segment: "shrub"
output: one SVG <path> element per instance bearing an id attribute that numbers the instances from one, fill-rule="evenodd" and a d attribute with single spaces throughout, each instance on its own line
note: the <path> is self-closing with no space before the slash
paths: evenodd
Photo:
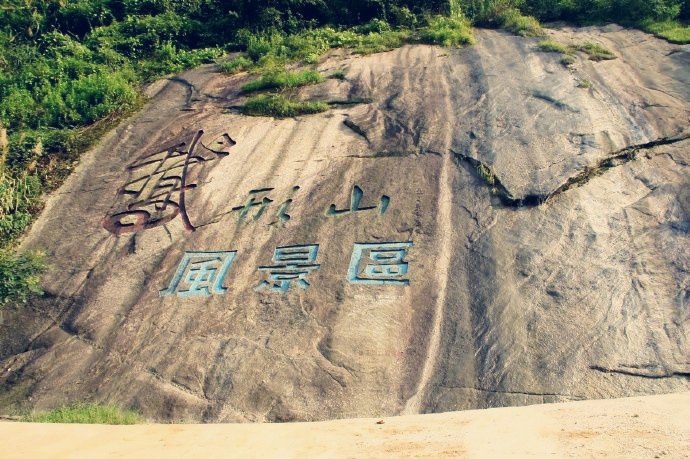
<path id="1" fill-rule="evenodd" d="M 31 123 L 33 119 L 39 111 L 39 107 L 29 90 L 21 88 L 16 88 L 0 100 L 0 120 L 4 120 L 9 128 L 14 128 Z"/>
<path id="2" fill-rule="evenodd" d="M 101 405 L 93 403 L 86 403 L 60 407 L 47 412 L 30 414 L 25 417 L 25 421 L 29 422 L 46 423 L 72 423 L 95 424 L 127 425 L 136 424 L 142 422 L 141 416 L 136 412 L 132 410 L 124 410 L 110 404 L 106 405 Z"/>
<path id="3" fill-rule="evenodd" d="M 390 10 L 390 14 L 393 24 L 397 26 L 409 29 L 413 29 L 417 26 L 418 20 L 416 15 L 406 6 L 401 7 L 396 5 L 391 5 Z"/>
<path id="4" fill-rule="evenodd" d="M 388 51 L 399 47 L 403 45 L 410 35 L 408 31 L 385 31 L 383 32 L 372 32 L 361 36 L 353 49 L 353 53 L 365 55 Z"/>
<path id="5" fill-rule="evenodd" d="M 222 55 L 223 51 L 218 48 L 205 48 L 194 50 L 190 50 L 178 49 L 172 42 L 166 42 L 160 48 L 155 51 L 150 59 L 141 60 L 138 71 L 142 76 L 145 81 L 152 81 L 163 75 L 180 72 L 186 69 L 212 62 Z"/>
<path id="6" fill-rule="evenodd" d="M 25 302 L 31 294 L 41 294 L 42 291 L 39 285 L 40 280 L 39 275 L 46 270 L 44 259 L 44 254 L 40 252 L 24 252 L 17 255 L 8 249 L 0 249 L 0 308 L 11 302 Z"/>
<path id="7" fill-rule="evenodd" d="M 379 18 L 375 18 L 367 23 L 354 27 L 353 30 L 357 33 L 363 34 L 388 32 L 392 31 L 390 24 L 384 20 Z"/>
<path id="8" fill-rule="evenodd" d="M 271 89 L 276 89 L 293 88 L 322 82 L 324 79 L 319 73 L 313 70 L 305 70 L 294 72 L 285 71 L 271 72 L 264 75 L 259 79 L 245 84 L 241 87 L 244 92 L 252 92 Z"/>
<path id="9" fill-rule="evenodd" d="M 21 234 L 32 221 L 32 213 L 37 206 L 37 202 L 41 192 L 41 184 L 39 178 L 35 175 L 31 175 L 20 178 L 13 178 L 5 174 L 0 174 L 0 248 Z"/>
<path id="10" fill-rule="evenodd" d="M 244 56 L 239 56 L 229 61 L 223 62 L 218 65 L 219 70 L 224 73 L 233 74 L 248 70 L 252 67 L 253 63 L 251 60 Z"/>
<path id="11" fill-rule="evenodd" d="M 428 26 L 420 31 L 420 40 L 425 43 L 436 44 L 448 47 L 474 43 L 474 39 L 469 21 L 461 16 L 452 18 L 441 16 L 435 16 L 428 19 Z"/>
<path id="12" fill-rule="evenodd" d="M 524 2 L 513 0 L 462 0 L 461 4 L 461 8 L 463 12 L 473 23 L 488 26 L 500 25 L 501 21 L 500 19 L 502 15 L 506 10 L 513 9 L 522 4 Z"/>
<path id="13" fill-rule="evenodd" d="M 43 102 L 45 113 L 44 117 L 50 125 L 64 127 L 85 125 L 93 122 L 113 112 L 125 112 L 135 107 L 140 99 L 140 94 L 132 84 L 136 77 L 130 69 L 112 72 L 101 71 L 96 74 L 86 76 L 73 81 L 66 80 L 59 83 L 56 88 L 47 95 Z"/>
<path id="14" fill-rule="evenodd" d="M 544 33 L 537 19 L 531 16 L 522 15 L 518 9 L 512 8 L 503 12 L 500 17 L 499 20 L 502 27 L 518 35 L 525 37 L 529 36 L 534 37 L 544 36 Z"/>
<path id="15" fill-rule="evenodd" d="M 290 100 L 281 95 L 271 94 L 273 95 L 258 95 L 248 100 L 241 109 L 242 114 L 253 116 L 271 116 L 281 118 L 296 116 L 306 114 L 312 114 L 322 112 L 328 110 L 328 104 L 321 102 L 306 102 Z"/>

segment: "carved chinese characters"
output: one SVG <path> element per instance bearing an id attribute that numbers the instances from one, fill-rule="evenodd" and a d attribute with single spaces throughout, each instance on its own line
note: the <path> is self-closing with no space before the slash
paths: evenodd
<path id="1" fill-rule="evenodd" d="M 103 227 L 113 234 L 132 233 L 155 227 L 166 223 L 180 215 L 186 228 L 192 232 L 195 228 L 191 222 L 186 208 L 185 193 L 197 187 L 197 183 L 192 183 L 189 179 L 190 170 L 199 164 L 223 158 L 229 154 L 228 150 L 237 143 L 227 133 L 213 139 L 205 139 L 204 131 L 200 130 L 188 138 L 158 152 L 144 156 L 128 167 L 130 178 L 117 194 L 125 200 L 116 211 L 107 216 L 103 221 Z"/>
<path id="2" fill-rule="evenodd" d="M 185 252 L 167 288 L 159 292 L 162 297 L 173 295 L 180 297 L 222 295 L 229 289 L 224 286 L 225 278 L 237 252 L 232 250 L 222 252 Z M 354 284 L 386 284 L 406 286 L 411 282 L 404 277 L 408 271 L 408 263 L 405 259 L 408 248 L 413 246 L 412 241 L 397 242 L 355 243 L 346 277 L 348 282 Z M 272 265 L 260 266 L 256 269 L 261 273 L 261 279 L 254 290 L 281 293 L 296 288 L 307 290 L 311 285 L 308 279 L 310 272 L 319 269 L 321 265 L 316 263 L 319 250 L 319 244 L 306 244 L 280 247 L 275 248 Z"/>
<path id="3" fill-rule="evenodd" d="M 228 156 L 231 148 L 237 144 L 227 133 L 219 136 L 207 136 L 202 129 L 144 156 L 128 166 L 129 177 L 118 193 L 119 201 L 114 210 L 103 219 L 103 227 L 115 235 L 138 232 L 165 224 L 179 216 L 185 228 L 191 232 L 196 229 L 189 216 L 185 195 L 199 187 L 198 173 L 192 174 L 193 169 Z M 260 265 L 255 267 L 255 278 L 250 286 L 253 291 L 276 294 L 309 289 L 312 285 L 312 279 L 323 263 L 330 264 L 334 260 L 323 259 L 318 242 L 298 245 L 285 245 L 276 247 L 272 255 L 262 255 Z M 211 251 L 185 251 L 167 286 L 159 292 L 161 297 L 173 296 L 182 298 L 224 295 L 228 292 L 231 281 L 229 276 L 238 254 L 237 250 Z M 343 267 L 339 275 L 350 284 L 407 286 L 411 281 L 406 277 L 410 265 L 406 260 L 407 250 L 414 245 L 411 241 L 389 242 L 357 242 L 353 244 L 348 264 Z M 279 189 L 269 186 L 251 188 L 240 202 L 228 202 L 226 209 L 218 215 L 234 215 L 237 222 L 244 225 L 257 224 L 287 228 L 286 223 L 294 224 L 294 211 L 313 208 L 298 201 L 307 198 L 299 185 L 293 185 L 288 189 Z M 390 208 L 391 198 L 385 194 L 365 195 L 365 190 L 357 184 L 348 184 L 349 202 L 333 202 L 316 209 L 316 218 L 337 219 L 354 214 L 376 218 L 382 218 Z M 228 183 L 229 190 L 235 189 L 232 183 Z M 302 205 L 293 207 L 295 201 Z"/>

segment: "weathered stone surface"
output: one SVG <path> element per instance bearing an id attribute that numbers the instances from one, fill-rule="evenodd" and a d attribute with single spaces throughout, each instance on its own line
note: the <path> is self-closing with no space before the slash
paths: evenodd
<path id="1" fill-rule="evenodd" d="M 284 120 L 243 117 L 230 108 L 242 102 L 239 88 L 248 76 L 226 77 L 204 67 L 151 87 L 152 100 L 142 113 L 121 125 L 82 161 L 77 171 L 51 199 L 23 245 L 46 250 L 52 267 L 45 280 L 46 296 L 20 311 L 6 312 L 0 330 L 1 403 L 7 408 L 26 396 L 36 408 L 85 399 L 112 400 L 158 418 L 217 421 L 306 420 L 435 411 L 680 391 L 690 389 L 690 247 L 688 234 L 690 209 L 690 47 L 669 44 L 640 32 L 612 27 L 550 31 L 558 40 L 597 40 L 613 51 L 619 59 L 595 63 L 580 55 L 573 70 L 562 67 L 559 55 L 537 52 L 536 40 L 479 30 L 477 45 L 459 50 L 417 45 L 366 57 L 337 53 L 319 66 L 325 74 L 343 67 L 348 79 L 301 89 L 301 97 L 342 102 L 327 113 Z M 165 192 L 176 189 L 167 208 L 139 228 L 118 225 L 116 215 L 147 195 Z M 266 283 L 277 247 L 306 246 L 286 292 Z M 194 155 L 169 157 L 162 175 L 154 170 L 167 151 L 187 151 L 194 146 Z M 145 177 L 172 177 L 136 195 Z M 387 261 L 360 244 L 377 244 Z M 152 199 L 138 205 L 155 214 Z M 576 87 L 584 78 L 593 84 L 588 90 Z M 135 223 L 141 212 L 120 222 Z"/>

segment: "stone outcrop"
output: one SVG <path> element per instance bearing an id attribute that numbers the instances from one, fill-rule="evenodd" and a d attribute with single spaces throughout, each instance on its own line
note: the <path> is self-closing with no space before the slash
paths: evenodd
<path id="1" fill-rule="evenodd" d="M 288 119 L 246 117 L 237 112 L 248 75 L 224 76 L 207 66 L 155 84 L 146 109 L 117 128 L 87 155 L 67 183 L 53 195 L 23 245 L 45 250 L 52 266 L 43 283 L 47 294 L 22 309 L 5 311 L 0 331 L 0 406 L 44 408 L 71 401 L 106 400 L 136 408 L 154 419 L 215 421 L 287 421 L 389 415 L 683 391 L 690 390 L 690 47 L 669 44 L 642 32 L 612 27 L 550 30 L 551 37 L 564 42 L 596 40 L 618 55 L 614 61 L 594 62 L 579 54 L 573 68 L 561 66 L 559 54 L 539 52 L 535 40 L 487 30 L 477 31 L 477 44 L 460 50 L 418 45 L 364 57 L 337 50 L 318 67 L 325 76 L 341 68 L 347 77 L 298 90 L 298 97 L 333 103 L 327 113 Z"/>

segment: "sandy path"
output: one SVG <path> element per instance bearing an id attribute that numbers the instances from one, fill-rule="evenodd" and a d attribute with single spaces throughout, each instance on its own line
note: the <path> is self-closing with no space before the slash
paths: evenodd
<path id="1" fill-rule="evenodd" d="M 3 422 L 0 427 L 4 458 L 70 458 L 161 457 L 162 452 L 167 457 L 274 457 L 281 458 L 316 457 L 523 457 L 640 457 L 689 458 L 690 452 L 690 392 L 657 396 L 545 405 L 387 418 L 382 425 L 375 419 L 361 419 L 308 423 L 280 424 L 149 425 L 127 426 L 61 425 Z"/>

